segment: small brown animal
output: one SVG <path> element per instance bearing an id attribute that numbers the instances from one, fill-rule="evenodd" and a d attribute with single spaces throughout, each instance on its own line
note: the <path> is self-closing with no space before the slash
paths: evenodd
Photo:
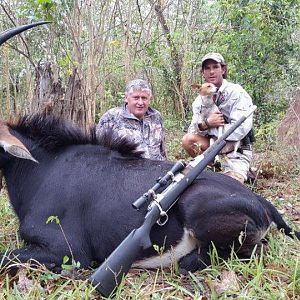
<path id="1" fill-rule="evenodd" d="M 198 123 L 202 123 L 205 122 L 210 115 L 215 112 L 220 112 L 219 108 L 217 106 L 214 101 L 213 97 L 216 93 L 217 91 L 217 87 L 212 83 L 203 83 L 202 85 L 198 84 L 194 84 L 192 85 L 192 89 L 196 91 L 200 94 L 202 101 L 201 111 L 198 119 Z M 222 134 L 222 127 L 218 127 L 218 136 L 219 138 Z"/>
<path id="2" fill-rule="evenodd" d="M 198 123 L 204 123 L 211 114 L 215 112 L 220 112 L 220 111 L 218 107 L 215 103 L 213 95 L 214 96 L 215 95 L 217 91 L 217 87 L 212 83 L 203 83 L 202 85 L 200 84 L 194 84 L 192 85 L 192 89 L 200 94 L 202 101 L 201 111 L 198 117 Z M 240 144 L 240 142 L 234 142 L 236 143 L 228 142 L 225 147 L 224 147 L 220 153 L 226 154 L 227 153 L 232 151 L 236 152 Z M 219 126 L 221 127 L 218 127 L 218 134 L 217 138 L 218 138 L 222 135 L 223 131 L 223 126 Z M 210 138 L 210 144 L 211 146 L 214 142 L 214 138 Z M 216 160 L 219 160 L 219 157 L 217 155 Z"/>

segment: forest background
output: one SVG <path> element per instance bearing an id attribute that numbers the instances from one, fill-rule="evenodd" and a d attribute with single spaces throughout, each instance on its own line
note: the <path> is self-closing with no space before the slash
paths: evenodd
<path id="1" fill-rule="evenodd" d="M 233 0 L 207 1 L 195 0 L 183 1 L 124 0 L 108 1 L 32 0 L 1 1 L 0 30 L 40 20 L 52 21 L 52 23 L 32 30 L 14 39 L 1 48 L 0 73 L 1 78 L 0 95 L 1 102 L 0 113 L 2 118 L 22 112 L 50 109 L 84 126 L 94 124 L 107 109 L 121 104 L 124 98 L 124 88 L 127 81 L 139 77 L 148 80 L 153 87 L 154 95 L 153 106 L 162 112 L 167 128 L 183 129 L 191 118 L 191 104 L 196 95 L 192 92 L 191 84 L 202 81 L 199 71 L 201 57 L 208 52 L 221 52 L 229 65 L 229 79 L 242 85 L 252 97 L 257 106 L 256 121 L 259 136 L 274 128 L 282 118 L 294 96 L 299 80 L 299 0 L 262 1 L 254 0 Z"/>
<path id="2" fill-rule="evenodd" d="M 252 97 L 258 108 L 255 114 L 255 163 L 259 180 L 250 188 L 271 200 L 289 219 L 299 224 L 300 164 L 300 92 L 299 88 L 300 34 L 300 0 L 113 0 L 109 1 L 101 0 L 0 0 L 0 32 L 16 26 L 46 19 L 52 23 L 32 29 L 10 40 L 0 48 L 0 117 L 5 120 L 14 115 L 38 111 L 57 114 L 73 121 L 84 128 L 94 125 L 105 111 L 123 102 L 126 81 L 139 77 L 148 80 L 153 88 L 154 100 L 151 105 L 162 113 L 167 131 L 167 147 L 169 160 L 185 156 L 179 143 L 191 118 L 191 105 L 196 96 L 190 84 L 202 82 L 199 70 L 201 57 L 208 52 L 220 52 L 225 58 L 229 67 L 229 80 L 241 84 Z M 278 235 L 269 241 L 270 250 L 263 260 L 255 258 L 248 263 L 242 263 L 233 257 L 227 264 L 219 265 L 217 256 L 212 267 L 187 279 L 176 275 L 176 269 L 171 271 L 171 276 L 163 271 L 151 272 L 133 271 L 120 289 L 119 298 L 124 299 L 134 294 L 141 299 L 200 299 L 200 294 L 215 300 L 230 295 L 250 299 L 298 299 L 300 292 L 299 244 Z M 63 299 L 85 298 L 90 299 L 98 296 L 86 282 L 59 277 L 44 270 L 33 271 L 28 268 L 20 273 L 14 286 L 5 276 L 0 275 L 0 298 L 52 299 L 56 297 Z M 1 236 L 0 251 L 20 247 L 17 231 L 18 225 L 5 195 L 0 197 Z"/>

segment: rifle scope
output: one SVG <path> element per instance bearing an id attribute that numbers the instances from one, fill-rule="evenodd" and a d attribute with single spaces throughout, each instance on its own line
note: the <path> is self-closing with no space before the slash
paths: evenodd
<path id="1" fill-rule="evenodd" d="M 173 166 L 163 177 L 159 178 L 156 184 L 134 202 L 132 204 L 133 208 L 137 209 L 138 210 L 147 202 L 154 196 L 156 191 L 161 187 L 165 186 L 168 182 L 168 181 L 173 179 L 176 173 L 180 172 L 182 170 L 186 167 L 186 162 L 185 164 L 184 160 L 178 160 Z"/>

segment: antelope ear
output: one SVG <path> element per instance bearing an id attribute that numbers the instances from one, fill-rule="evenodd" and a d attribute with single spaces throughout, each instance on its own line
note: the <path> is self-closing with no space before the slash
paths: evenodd
<path id="1" fill-rule="evenodd" d="M 24 31 L 34 27 L 48 23 L 52 23 L 49 21 L 39 21 L 41 22 L 37 22 L 30 24 L 16 27 L 16 28 L 9 29 L 1 33 L 0 34 L 0 45 L 1 45 L 9 39 L 14 36 Z"/>
<path id="2" fill-rule="evenodd" d="M 30 152 L 29 151 L 22 142 L 10 133 L 7 126 L 3 123 L 1 121 L 0 126 L 0 145 L 4 150 L 5 151 L 14 156 L 22 159 L 26 159 L 31 160 L 38 163 L 38 161 L 34 159 Z"/>
<path id="3" fill-rule="evenodd" d="M 201 84 L 192 84 L 191 86 L 194 92 L 195 91 L 199 93 L 201 90 Z"/>

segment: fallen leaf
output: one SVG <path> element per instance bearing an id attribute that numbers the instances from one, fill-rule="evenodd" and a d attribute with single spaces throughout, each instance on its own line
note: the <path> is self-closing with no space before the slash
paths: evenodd
<path id="1" fill-rule="evenodd" d="M 26 269 L 22 268 L 21 268 L 18 273 L 18 275 L 19 279 L 17 284 L 17 288 L 22 295 L 26 295 L 31 289 L 33 285 L 32 279 L 31 281 L 27 276 L 27 274 Z"/>
<path id="2" fill-rule="evenodd" d="M 239 288 L 238 278 L 234 271 L 223 271 L 220 276 L 220 280 L 214 283 L 214 287 L 217 294 L 220 294 L 226 291 L 239 291 L 240 287 Z"/>

